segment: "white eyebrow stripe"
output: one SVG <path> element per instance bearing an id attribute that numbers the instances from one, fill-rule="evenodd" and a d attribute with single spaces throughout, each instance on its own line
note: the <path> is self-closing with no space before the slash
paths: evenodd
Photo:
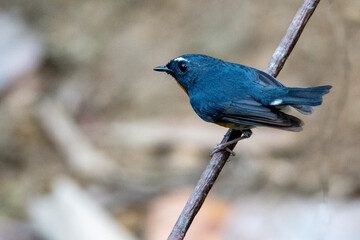
<path id="1" fill-rule="evenodd" d="M 177 57 L 179 58 L 175 58 L 174 61 L 183 61 L 190 62 L 182 57 Z"/>

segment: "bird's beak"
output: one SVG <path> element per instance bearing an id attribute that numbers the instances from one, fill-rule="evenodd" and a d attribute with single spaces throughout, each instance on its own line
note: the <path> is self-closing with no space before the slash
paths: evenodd
<path id="1" fill-rule="evenodd" d="M 154 68 L 153 70 L 156 71 L 165 72 L 169 72 L 173 71 L 166 66 L 164 64 L 163 66 L 159 66 Z"/>

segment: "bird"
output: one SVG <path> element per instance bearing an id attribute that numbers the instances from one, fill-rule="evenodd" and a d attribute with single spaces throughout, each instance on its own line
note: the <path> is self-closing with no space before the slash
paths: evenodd
<path id="1" fill-rule="evenodd" d="M 159 66 L 154 68 L 155 71 L 164 72 L 172 76 L 188 96 L 193 109 L 198 116 L 205 121 L 236 130 L 240 130 L 242 133 L 241 137 L 229 142 L 218 145 L 211 154 L 224 150 L 234 154 L 228 147 L 230 145 L 242 139 L 250 137 L 252 133 L 251 129 L 258 127 L 268 127 L 283 130 L 298 132 L 302 130 L 303 122 L 298 118 L 287 113 L 289 108 L 293 108 L 303 114 L 311 114 L 314 106 L 322 105 L 323 95 L 328 94 L 332 86 L 328 85 L 302 88 L 298 87 L 286 87 L 275 78 L 263 71 L 247 66 L 235 63 L 225 61 L 205 55 L 197 54 L 185 54 L 171 60 L 165 65 Z"/>

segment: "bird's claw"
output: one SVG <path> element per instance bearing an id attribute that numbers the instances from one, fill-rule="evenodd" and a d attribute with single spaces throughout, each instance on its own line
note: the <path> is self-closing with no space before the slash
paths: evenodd
<path id="1" fill-rule="evenodd" d="M 214 149 L 210 155 L 211 157 L 216 153 L 221 151 L 225 151 L 229 152 L 233 157 L 234 155 L 235 157 L 236 153 L 227 147 L 243 139 L 249 138 L 252 134 L 252 132 L 249 128 L 248 130 L 243 130 L 242 133 L 241 137 L 235 139 L 228 142 L 222 143 L 217 145 Z"/>
<path id="2" fill-rule="evenodd" d="M 222 144 L 218 144 L 214 149 L 210 155 L 211 157 L 216 153 L 221 151 L 225 151 L 229 152 L 233 157 L 234 155 L 235 157 L 236 153 L 228 148 L 228 144 L 224 143 Z"/>

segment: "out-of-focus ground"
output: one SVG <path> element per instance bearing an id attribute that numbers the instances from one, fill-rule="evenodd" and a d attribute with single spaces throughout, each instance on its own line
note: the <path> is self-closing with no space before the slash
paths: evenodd
<path id="1" fill-rule="evenodd" d="M 208 161 L 211 150 L 221 139 L 226 129 L 203 122 L 192 110 L 187 97 L 171 77 L 152 71 L 153 67 L 164 64 L 171 59 L 184 53 L 200 53 L 264 69 L 303 0 L 282 1 L 251 0 L 235 1 L 176 1 L 154 0 L 147 1 L 1 0 L 0 7 L 0 240 L 165 239 Z M 312 116 L 300 116 L 306 122 L 302 133 L 292 133 L 260 128 L 255 130 L 251 139 L 241 142 L 236 149 L 237 155 L 229 160 L 190 230 L 187 239 L 243 239 L 254 240 L 277 239 L 358 239 L 359 230 L 356 224 L 360 221 L 360 204 L 357 199 L 360 193 L 360 0 L 332 0 L 321 2 L 278 78 L 287 86 L 312 86 L 331 84 L 333 88 Z"/>

